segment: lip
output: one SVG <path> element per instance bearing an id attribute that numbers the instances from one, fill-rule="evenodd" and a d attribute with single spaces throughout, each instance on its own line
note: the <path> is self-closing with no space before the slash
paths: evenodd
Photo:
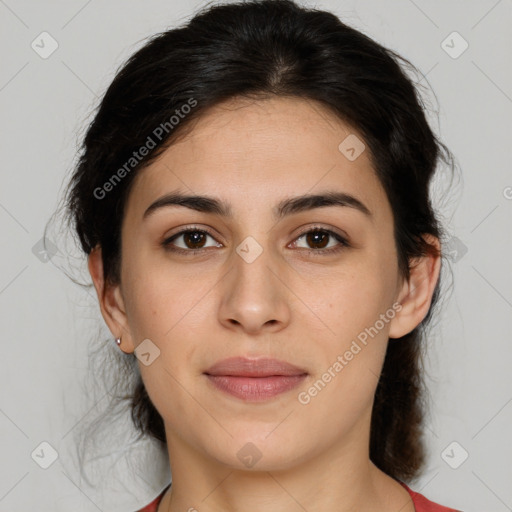
<path id="1" fill-rule="evenodd" d="M 207 375 L 208 380 L 219 390 L 245 401 L 259 402 L 267 400 L 292 389 L 299 385 L 306 378 L 306 374 L 301 375 L 285 376 L 255 377 L 219 376 Z"/>
<path id="2" fill-rule="evenodd" d="M 210 382 L 219 390 L 243 400 L 257 402 L 264 401 L 290 390 L 301 384 L 308 374 L 305 370 L 282 360 L 268 358 L 252 359 L 241 357 L 234 357 L 217 362 L 204 373 Z"/>
<path id="3" fill-rule="evenodd" d="M 292 364 L 282 360 L 271 358 L 263 358 L 253 359 L 242 357 L 232 357 L 217 362 L 203 373 L 215 376 L 221 375 L 226 376 L 251 377 L 289 376 L 296 376 L 306 374 L 307 371 Z"/>

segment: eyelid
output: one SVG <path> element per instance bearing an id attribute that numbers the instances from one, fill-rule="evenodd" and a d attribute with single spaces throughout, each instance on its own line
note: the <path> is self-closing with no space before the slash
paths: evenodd
<path id="1" fill-rule="evenodd" d="M 203 232 L 207 234 L 218 241 L 217 238 L 223 238 L 218 234 L 211 228 L 193 224 L 191 225 L 187 225 L 183 227 L 180 227 L 178 231 L 167 236 L 165 236 L 162 243 L 164 244 L 172 239 L 176 238 L 188 232 L 194 231 Z M 188 250 L 192 252 L 192 249 Z M 218 243 L 223 243 L 222 241 Z"/>
<path id="2" fill-rule="evenodd" d="M 333 227 L 329 226 L 325 226 L 317 223 L 318 224 L 308 225 L 298 233 L 295 237 L 296 238 L 315 230 L 324 231 L 329 232 L 338 236 L 344 239 L 348 243 L 349 239 L 348 235 L 343 231 Z"/>

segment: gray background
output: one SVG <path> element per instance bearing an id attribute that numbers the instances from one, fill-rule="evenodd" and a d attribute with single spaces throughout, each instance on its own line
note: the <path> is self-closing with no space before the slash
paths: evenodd
<path id="1" fill-rule="evenodd" d="M 100 318 L 94 295 L 70 282 L 56 263 L 67 254 L 66 243 L 56 235 L 47 235 L 59 250 L 47 261 L 38 249 L 46 222 L 56 208 L 62 185 L 75 160 L 77 144 L 94 107 L 112 79 L 117 67 L 142 44 L 142 38 L 185 21 L 203 2 L 189 0 L 130 2 L 89 0 L 45 1 L 0 0 L 1 66 L 0 72 L 1 146 L 0 222 L 2 241 L 0 280 L 0 311 L 2 342 L 0 385 L 0 511 L 128 511 L 150 502 L 168 481 L 165 458 L 148 442 L 127 448 L 130 426 L 127 416 L 106 429 L 106 445 L 120 453 L 115 469 L 91 487 L 85 484 L 72 461 L 73 434 L 105 404 L 104 393 L 85 392 L 82 383 L 88 371 L 87 349 L 100 324 L 103 336 L 109 335 Z M 439 204 L 451 235 L 453 286 L 430 338 L 427 369 L 431 411 L 426 432 L 429 451 L 428 469 L 413 487 L 435 501 L 469 511 L 503 512 L 512 509 L 512 397 L 510 320 L 512 311 L 512 275 L 510 268 L 512 245 L 512 158 L 511 1 L 368 1 L 328 1 L 316 3 L 412 61 L 422 72 L 438 98 L 429 100 L 439 111 L 439 119 L 431 117 L 433 128 L 456 155 L 464 180 L 450 186 L 451 199 Z M 43 30 L 59 43 L 57 50 L 44 59 L 30 45 L 51 49 L 49 38 L 40 43 Z M 40 466 L 51 452 L 39 443 L 47 442 L 58 452 L 58 459 L 45 470 Z M 470 46 L 459 56 L 464 39 Z"/>

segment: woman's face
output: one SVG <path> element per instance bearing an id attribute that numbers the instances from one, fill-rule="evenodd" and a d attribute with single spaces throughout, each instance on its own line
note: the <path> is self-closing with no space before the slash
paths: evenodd
<path id="1" fill-rule="evenodd" d="M 371 409 L 389 337 L 401 335 L 395 328 L 399 314 L 402 284 L 398 271 L 391 207 L 361 144 L 363 138 L 319 105 L 302 100 L 281 98 L 257 101 L 239 100 L 221 104 L 202 116 L 188 135 L 173 145 L 136 177 L 127 201 L 122 229 L 121 285 L 116 291 L 124 316 L 122 348 L 128 352 L 147 339 L 139 365 L 148 394 L 164 420 L 169 448 L 178 454 L 182 446 L 208 459 L 239 468 L 282 469 L 338 448 L 355 453 L 367 450 Z M 260 380 L 260 387 L 296 383 L 293 388 L 271 395 L 251 395 L 251 385 L 258 377 L 212 379 L 206 373 L 215 362 L 232 357 L 281 359 L 303 370 L 303 377 Z M 183 205 L 167 204 L 148 209 L 165 195 L 175 194 L 205 196 L 219 203 L 221 208 L 203 212 Z M 313 201 L 298 201 L 299 207 L 279 207 L 304 195 L 346 194 L 345 203 L 321 206 Z M 218 388 L 213 382 L 250 385 L 237 388 L 242 395 L 234 395 Z M 192 233 L 177 234 L 186 229 Z"/>

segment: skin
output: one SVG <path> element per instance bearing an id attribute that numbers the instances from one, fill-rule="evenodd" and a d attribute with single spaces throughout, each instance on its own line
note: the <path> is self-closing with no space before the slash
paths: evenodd
<path id="1" fill-rule="evenodd" d="M 406 490 L 369 461 L 370 420 L 373 401 L 389 338 L 401 337 L 415 328 L 428 312 L 440 268 L 440 257 L 426 256 L 416 261 L 408 281 L 399 275 L 391 206 L 365 152 L 352 162 L 337 148 L 347 135 L 358 132 L 316 103 L 290 97 L 259 100 L 231 100 L 206 112 L 187 134 L 137 175 L 128 198 L 122 226 L 122 254 L 121 283 L 115 286 L 104 283 L 100 247 L 90 253 L 89 268 L 99 299 L 102 314 L 114 337 L 122 336 L 121 349 L 129 354 L 146 338 L 160 349 L 160 355 L 150 365 L 138 364 L 149 395 L 164 420 L 173 482 L 158 511 L 250 511 L 254 512 L 353 511 L 414 512 L 414 507 Z M 216 361 L 236 355 L 276 357 L 306 369 L 308 376 L 301 386 L 261 403 L 244 402 L 214 388 L 203 373 Z M 281 200 L 295 195 L 339 190 L 354 196 L 370 209 L 371 217 L 352 207 L 328 206 L 289 215 L 276 222 L 271 209 Z M 351 345 L 358 335 L 373 324 L 397 302 L 401 309 L 307 405 L 299 403 L 298 392 L 308 390 Z M 228 219 L 178 206 L 160 208 L 143 220 L 144 210 L 164 194 L 174 191 L 213 196 L 231 204 L 234 216 Z M 344 235 L 350 243 L 338 253 L 321 255 L 323 247 L 301 235 L 302 231 L 318 226 Z M 181 235 L 173 244 L 184 249 L 205 246 L 204 254 L 181 255 L 162 248 L 162 241 L 190 225 L 213 232 L 198 245 Z M 250 235 L 262 247 L 262 253 L 249 264 L 235 250 Z M 250 441 L 261 451 L 261 458 L 249 469 L 236 455 Z M 340 246 L 331 235 L 327 248 Z M 430 242 L 438 246 L 438 240 L 430 236 Z"/>

